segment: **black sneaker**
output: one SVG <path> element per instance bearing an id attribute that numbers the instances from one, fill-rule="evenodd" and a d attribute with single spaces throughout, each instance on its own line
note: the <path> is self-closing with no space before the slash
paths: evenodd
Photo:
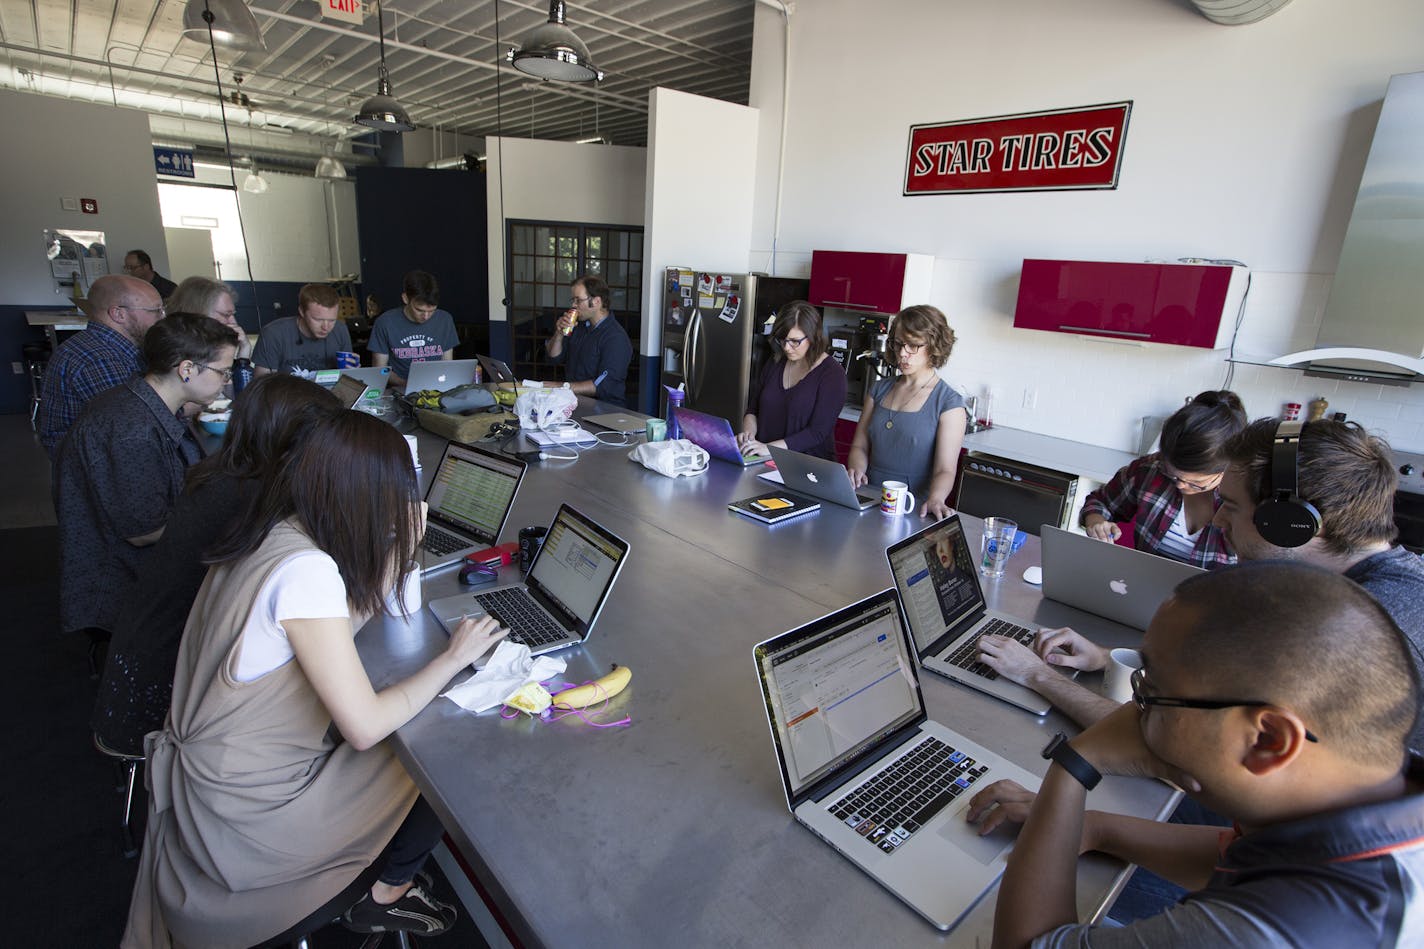
<path id="1" fill-rule="evenodd" d="M 435 900 L 422 885 L 416 883 L 401 898 L 390 904 L 379 904 L 372 899 L 369 891 L 340 917 L 344 926 L 353 931 L 367 933 L 404 931 L 430 936 L 443 934 L 452 927 L 457 917 L 456 909 L 452 906 Z"/>

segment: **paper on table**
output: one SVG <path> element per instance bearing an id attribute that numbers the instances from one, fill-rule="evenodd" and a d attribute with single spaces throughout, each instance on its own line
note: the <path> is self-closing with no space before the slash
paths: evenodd
<path id="1" fill-rule="evenodd" d="M 504 700 L 525 684 L 531 682 L 543 682 L 566 671 L 566 661 L 548 655 L 532 659 L 528 646 L 506 640 L 499 642 L 487 665 L 464 683 L 450 689 L 442 695 L 464 708 L 478 713 L 503 704 Z"/>
<path id="2" fill-rule="evenodd" d="M 776 484 L 784 484 L 784 479 L 780 471 L 772 468 L 757 475 L 757 477 L 765 481 Z"/>

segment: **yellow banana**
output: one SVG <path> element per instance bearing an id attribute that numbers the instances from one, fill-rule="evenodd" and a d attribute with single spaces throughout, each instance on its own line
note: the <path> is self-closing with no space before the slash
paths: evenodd
<path id="1" fill-rule="evenodd" d="M 615 696 L 625 689 L 631 679 L 631 671 L 628 667 L 615 664 L 609 673 L 592 682 L 567 689 L 553 695 L 553 706 L 567 708 L 583 708 Z"/>

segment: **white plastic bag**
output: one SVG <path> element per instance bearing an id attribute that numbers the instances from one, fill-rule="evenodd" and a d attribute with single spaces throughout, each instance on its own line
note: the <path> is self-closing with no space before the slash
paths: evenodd
<path id="1" fill-rule="evenodd" d="M 705 450 L 685 438 L 658 442 L 646 442 L 638 445 L 629 454 L 629 458 L 658 473 L 669 477 L 694 476 L 706 473 L 711 458 Z"/>
<path id="2" fill-rule="evenodd" d="M 528 431 L 550 431 L 570 420 L 577 403 L 577 397 L 570 388 L 540 388 L 522 390 L 516 399 L 515 410 L 521 427 Z"/>

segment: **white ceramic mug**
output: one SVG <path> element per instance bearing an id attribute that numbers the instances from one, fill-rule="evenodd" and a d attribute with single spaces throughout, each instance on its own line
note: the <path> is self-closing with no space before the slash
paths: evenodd
<path id="1" fill-rule="evenodd" d="M 419 455 L 417 436 L 413 435 L 405 435 L 404 437 L 410 449 L 413 465 L 418 471 L 421 467 Z"/>
<path id="2" fill-rule="evenodd" d="M 1116 703 L 1125 703 L 1131 700 L 1132 696 L 1131 678 L 1133 673 L 1143 666 L 1141 654 L 1137 649 L 1123 648 L 1110 649 L 1108 663 L 1104 671 L 1103 695 Z"/>
<path id="3" fill-rule="evenodd" d="M 915 496 L 911 493 L 907 484 L 903 482 L 893 481 L 883 481 L 882 486 L 882 499 L 880 509 L 882 513 L 893 515 L 903 515 L 912 511 L 915 506 Z"/>

